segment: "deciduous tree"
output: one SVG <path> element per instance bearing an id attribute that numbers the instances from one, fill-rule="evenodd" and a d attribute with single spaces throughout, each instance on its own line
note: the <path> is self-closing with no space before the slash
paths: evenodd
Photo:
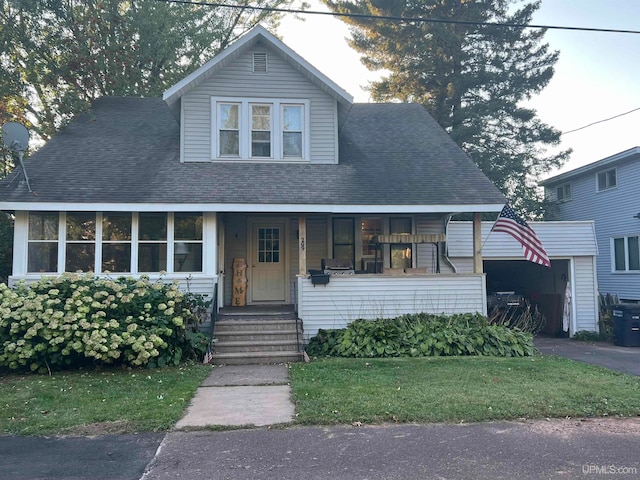
<path id="1" fill-rule="evenodd" d="M 273 27 L 277 26 L 281 14 L 251 7 L 286 7 L 294 0 L 258 0 L 250 4 L 245 1 L 225 2 L 242 8 L 232 8 L 190 4 L 179 4 L 158 0 L 0 0 L 0 65 L 3 71 L 0 87 L 1 97 L 23 98 L 22 113 L 30 119 L 35 132 L 46 140 L 72 115 L 86 108 L 91 100 L 104 95 L 156 96 L 235 40 L 240 35 L 258 23 Z"/>

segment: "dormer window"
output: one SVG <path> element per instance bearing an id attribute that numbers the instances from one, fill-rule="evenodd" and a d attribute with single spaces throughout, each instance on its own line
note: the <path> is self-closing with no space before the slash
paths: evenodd
<path id="1" fill-rule="evenodd" d="M 212 160 L 252 160 L 309 161 L 309 100 L 219 98 L 214 97 L 211 102 L 212 112 Z"/>

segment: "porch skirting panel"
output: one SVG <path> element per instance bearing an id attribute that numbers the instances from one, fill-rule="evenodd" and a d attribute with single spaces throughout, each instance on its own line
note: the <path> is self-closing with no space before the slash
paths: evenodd
<path id="1" fill-rule="evenodd" d="M 298 276 L 298 313 L 303 322 L 305 340 L 315 336 L 319 329 L 332 329 L 343 328 L 356 319 L 392 318 L 403 314 L 424 312 L 435 314 L 479 313 L 486 314 L 485 274 L 450 274 L 414 276 L 406 275 L 363 275 L 333 275 L 327 285 L 313 285 L 310 276 Z"/>

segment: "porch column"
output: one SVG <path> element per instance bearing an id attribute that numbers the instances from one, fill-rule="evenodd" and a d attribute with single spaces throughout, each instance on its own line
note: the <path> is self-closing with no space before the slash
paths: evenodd
<path id="1" fill-rule="evenodd" d="M 481 247 L 482 249 L 481 213 L 475 212 L 473 219 L 473 255 L 474 273 L 483 273 L 483 265 Z"/>
<path id="2" fill-rule="evenodd" d="M 300 214 L 298 224 L 298 235 L 299 257 L 299 275 L 306 275 L 307 271 L 307 261 L 306 250 L 307 246 L 306 231 L 306 214 Z"/>

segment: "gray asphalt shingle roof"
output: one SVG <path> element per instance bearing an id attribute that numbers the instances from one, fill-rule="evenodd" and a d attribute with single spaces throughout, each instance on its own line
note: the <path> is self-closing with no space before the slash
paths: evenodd
<path id="1" fill-rule="evenodd" d="M 0 182 L 0 202 L 65 203 L 168 203 L 372 205 L 464 205 L 505 203 L 504 197 L 436 123 L 421 106 L 414 104 L 354 104 L 340 133 L 340 165 L 326 165 L 273 163 L 179 163 L 179 125 L 164 101 L 158 98 L 106 97 L 95 101 L 91 112 L 80 116 L 25 161 L 34 195 L 15 178 L 19 170 Z"/>

